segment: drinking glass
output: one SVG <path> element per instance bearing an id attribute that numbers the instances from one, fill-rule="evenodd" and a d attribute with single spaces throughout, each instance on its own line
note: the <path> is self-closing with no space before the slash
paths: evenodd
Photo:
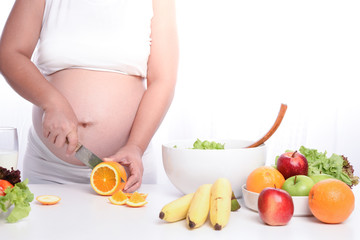
<path id="1" fill-rule="evenodd" d="M 0 166 L 9 170 L 13 169 L 17 169 L 18 159 L 18 138 L 17 129 L 13 127 L 0 127 Z"/>

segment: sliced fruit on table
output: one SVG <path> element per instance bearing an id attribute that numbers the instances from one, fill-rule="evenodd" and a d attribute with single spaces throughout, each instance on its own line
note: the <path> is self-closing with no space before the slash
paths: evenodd
<path id="1" fill-rule="evenodd" d="M 146 201 L 146 197 L 141 194 L 137 192 L 134 192 L 131 197 L 130 197 L 126 203 L 126 205 L 130 206 L 131 207 L 140 207 L 145 205 L 149 202 Z"/>
<path id="2" fill-rule="evenodd" d="M 281 188 L 285 181 L 284 177 L 278 170 L 271 166 L 263 166 L 257 168 L 251 172 L 247 178 L 246 185 L 246 189 L 249 191 L 259 193 L 266 187 Z"/>
<path id="3" fill-rule="evenodd" d="M 127 175 L 125 170 L 123 166 L 116 162 L 102 162 L 95 167 L 92 171 L 90 177 L 90 182 L 92 187 L 98 194 L 103 195 L 111 195 L 116 192 L 123 189 L 126 183 L 127 179 Z"/>
<path id="4" fill-rule="evenodd" d="M 119 191 L 115 193 L 110 197 L 109 198 L 110 203 L 117 205 L 122 205 L 126 204 L 126 203 L 129 199 L 127 195 L 121 190 L 119 190 Z"/>
<path id="5" fill-rule="evenodd" d="M 319 182 L 314 185 L 310 191 L 309 196 L 309 207 L 312 213 L 316 218 L 322 222 L 327 223 L 340 223 L 346 220 L 350 216 L 354 209 L 355 205 L 355 198 L 354 194 L 349 186 L 345 183 L 339 180 L 335 179 L 327 179 Z"/>
<path id="6" fill-rule="evenodd" d="M 134 193 L 123 193 L 130 199 Z M 148 195 L 148 193 L 137 193 L 141 195 L 146 199 Z"/>
<path id="7" fill-rule="evenodd" d="M 41 195 L 37 197 L 36 196 L 36 200 L 42 204 L 45 205 L 53 205 L 58 203 L 61 199 L 60 197 L 53 195 Z"/>

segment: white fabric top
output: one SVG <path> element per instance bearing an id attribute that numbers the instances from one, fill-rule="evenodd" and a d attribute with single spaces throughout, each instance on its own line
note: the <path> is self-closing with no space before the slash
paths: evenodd
<path id="1" fill-rule="evenodd" d="M 42 28 L 39 41 L 33 58 L 35 63 L 44 75 L 49 75 L 57 71 L 69 68 L 80 68 L 97 70 L 118 72 L 130 75 L 140 76 L 145 78 L 147 71 L 147 63 L 150 52 L 151 38 L 151 20 L 153 16 L 152 0 L 46 0 Z"/>

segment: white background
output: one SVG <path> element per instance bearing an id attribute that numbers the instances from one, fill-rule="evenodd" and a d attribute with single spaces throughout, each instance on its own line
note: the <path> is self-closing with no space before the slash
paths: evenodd
<path id="1" fill-rule="evenodd" d="M 278 130 L 268 142 L 268 164 L 272 163 L 275 156 L 287 149 L 297 149 L 302 145 L 324 151 L 345 155 L 355 167 L 355 173 L 359 176 L 360 164 L 359 138 L 360 134 L 360 99 L 359 95 L 360 63 L 360 1 L 332 0 L 271 1 L 267 0 L 250 1 L 234 0 L 177 0 L 177 14 L 180 45 L 180 62 L 176 95 L 168 114 L 153 140 L 156 151 L 156 160 L 159 168 L 158 181 L 166 183 L 167 179 L 162 167 L 161 152 L 161 144 L 174 139 L 218 139 L 235 138 L 257 140 L 269 130 L 275 120 L 281 103 L 287 103 L 288 109 L 283 122 Z M 23 155 L 26 145 L 27 130 L 31 123 L 31 105 L 16 94 L 0 75 L 0 126 L 15 126 L 19 129 L 20 149 L 20 157 L 19 168 L 22 168 Z M 0 0 L 0 31 L 2 29 L 14 0 Z"/>

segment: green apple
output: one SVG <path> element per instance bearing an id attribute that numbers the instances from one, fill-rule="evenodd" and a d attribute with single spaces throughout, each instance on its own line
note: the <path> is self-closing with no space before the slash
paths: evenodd
<path id="1" fill-rule="evenodd" d="M 314 182 L 315 183 L 319 182 L 319 181 L 331 178 L 335 179 L 334 178 L 334 177 L 328 174 L 315 174 L 310 176 L 309 176 Z"/>
<path id="2" fill-rule="evenodd" d="M 282 187 L 282 189 L 286 191 L 292 196 L 308 196 L 311 189 L 314 184 L 315 184 L 313 180 L 309 177 L 305 175 L 296 175 L 286 179 Z"/>

